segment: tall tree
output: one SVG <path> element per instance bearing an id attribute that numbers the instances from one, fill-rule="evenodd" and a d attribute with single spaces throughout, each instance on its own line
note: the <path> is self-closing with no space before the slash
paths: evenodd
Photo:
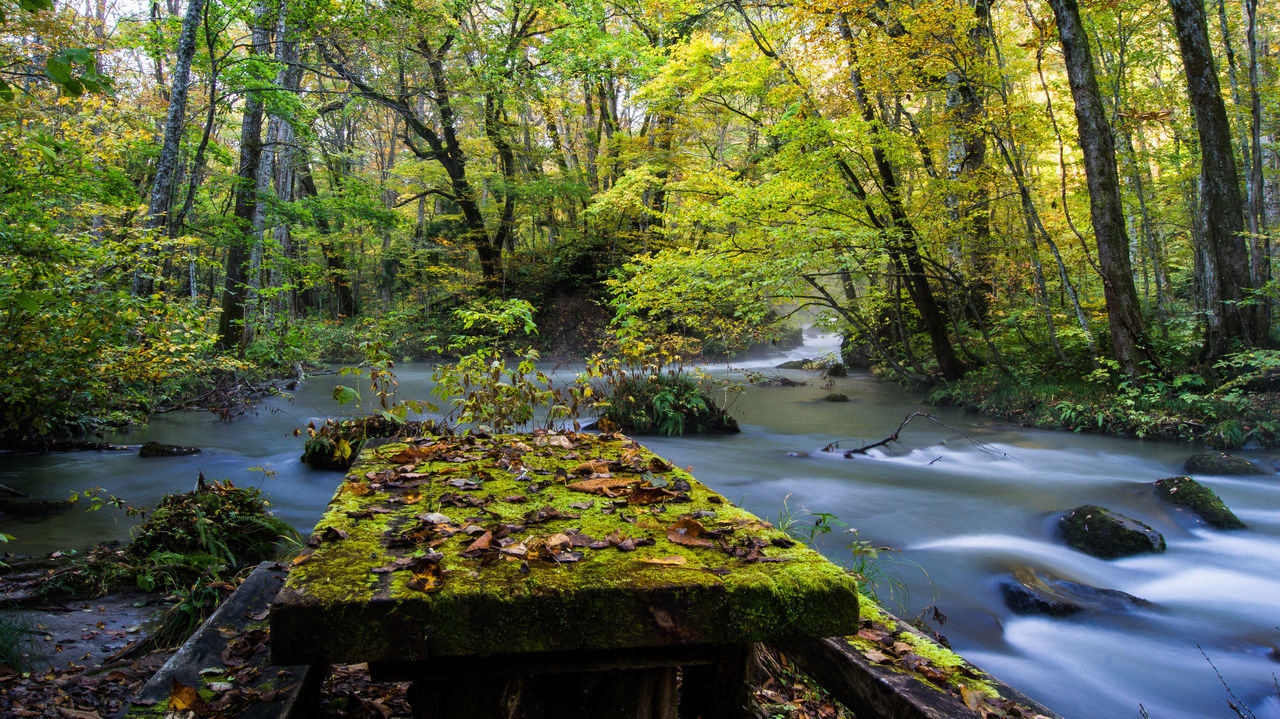
<path id="1" fill-rule="evenodd" d="M 1252 285 L 1249 256 L 1244 237 L 1244 216 L 1229 122 L 1209 44 L 1204 6 L 1201 0 L 1168 0 L 1177 33 L 1179 48 L 1187 83 L 1187 91 L 1196 123 L 1201 155 L 1199 218 L 1195 224 L 1197 285 L 1205 306 L 1206 328 L 1204 353 L 1209 359 L 1221 356 L 1238 340 L 1250 347 L 1260 342 L 1257 307 L 1243 304 Z"/>
<path id="2" fill-rule="evenodd" d="M 234 221 L 227 254 L 217 341 L 218 346 L 226 351 L 244 347 L 246 337 L 246 303 L 248 298 L 247 267 L 250 249 L 254 240 L 254 217 L 259 195 L 259 165 L 262 152 L 262 132 L 264 105 L 261 90 L 254 88 L 247 91 L 242 114 L 238 170 L 234 193 Z M 267 24 L 267 0 L 259 0 L 251 30 L 252 34 L 251 55 L 262 55 L 271 41 Z"/>
<path id="3" fill-rule="evenodd" d="M 1124 375 L 1132 378 L 1141 375 L 1144 361 L 1154 366 L 1158 363 L 1145 341 L 1145 328 L 1131 267 L 1129 245 L 1120 193 L 1113 136 L 1100 95 L 1091 52 L 1075 0 L 1048 0 L 1056 20 L 1074 104 L 1090 199 L 1091 216 L 1098 252 L 1099 270 L 1102 276 L 1114 357 Z"/>
<path id="4" fill-rule="evenodd" d="M 185 118 L 191 64 L 195 53 L 196 33 L 201 21 L 205 0 L 190 0 L 184 18 L 175 57 L 169 101 L 161 146 L 149 199 L 146 229 L 153 232 L 170 228 L 169 213 L 173 199 L 173 191 Z M 150 294 L 154 288 L 154 278 L 145 269 L 133 273 L 134 294 Z"/>

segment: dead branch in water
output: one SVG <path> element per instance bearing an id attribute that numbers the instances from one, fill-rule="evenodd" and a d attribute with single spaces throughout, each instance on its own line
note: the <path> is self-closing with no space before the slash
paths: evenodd
<path id="1" fill-rule="evenodd" d="M 843 450 L 845 458 L 858 454 L 866 455 L 869 450 L 891 444 L 896 442 L 900 444 L 899 439 L 900 434 L 906 426 L 916 418 L 925 418 L 946 429 L 956 433 L 971 443 L 978 449 L 986 454 L 1007 457 L 1007 453 L 997 449 L 986 443 L 976 439 L 967 433 L 950 426 L 928 413 L 917 410 L 905 417 L 893 432 L 884 439 L 853 449 Z M 846 440 L 838 440 L 825 446 L 822 451 L 827 452 L 838 451 L 840 442 Z"/>

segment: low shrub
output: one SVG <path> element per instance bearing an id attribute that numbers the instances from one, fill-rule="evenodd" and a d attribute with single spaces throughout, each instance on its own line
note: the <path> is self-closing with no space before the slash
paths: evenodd
<path id="1" fill-rule="evenodd" d="M 740 431 L 737 423 L 703 387 L 702 382 L 690 373 L 675 369 L 651 374 L 625 374 L 610 381 L 611 390 L 608 403 L 600 417 L 609 424 L 625 432 L 639 434 L 657 434 L 675 436 L 690 434 L 731 433 Z"/>

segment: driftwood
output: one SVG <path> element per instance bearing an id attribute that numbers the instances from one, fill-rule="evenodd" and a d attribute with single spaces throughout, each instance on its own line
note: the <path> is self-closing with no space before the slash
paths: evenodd
<path id="1" fill-rule="evenodd" d="M 29 497 L 29 495 L 25 493 L 2 484 L 0 484 L 0 495 L 4 495 L 12 497 L 21 498 Z"/>
<path id="2" fill-rule="evenodd" d="M 869 450 L 898 442 L 900 434 L 907 425 L 916 418 L 924 418 L 948 430 L 955 432 L 971 443 L 981 451 L 990 455 L 1009 456 L 1005 452 L 998 450 L 986 443 L 976 439 L 964 432 L 948 425 L 932 415 L 922 411 L 918 410 L 906 416 L 893 432 L 888 436 L 881 440 L 852 449 L 843 449 L 844 457 L 850 457 L 856 454 L 866 454 Z M 842 440 L 837 440 L 826 445 L 822 451 L 827 452 L 839 451 L 839 445 Z"/>

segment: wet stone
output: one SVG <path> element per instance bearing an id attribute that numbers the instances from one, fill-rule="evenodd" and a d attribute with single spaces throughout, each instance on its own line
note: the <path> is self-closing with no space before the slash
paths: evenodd
<path id="1" fill-rule="evenodd" d="M 1166 548 L 1165 540 L 1161 534 L 1144 523 L 1096 505 L 1084 505 L 1066 512 L 1059 522 L 1059 528 L 1067 544 L 1076 550 L 1104 559 L 1113 559 L 1146 552 L 1163 552 Z"/>

